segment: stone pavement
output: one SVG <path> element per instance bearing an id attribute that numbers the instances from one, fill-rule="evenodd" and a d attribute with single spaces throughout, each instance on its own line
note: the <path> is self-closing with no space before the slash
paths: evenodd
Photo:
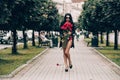
<path id="1" fill-rule="evenodd" d="M 74 67 L 67 72 L 64 71 L 63 56 L 62 50 L 61 49 L 56 47 L 57 48 L 52 48 L 48 49 L 45 53 L 33 61 L 29 64 L 23 69 L 19 72 L 12 78 L 6 79 L 0 79 L 1 80 L 120 80 L 120 74 L 116 73 L 112 68 L 111 63 L 107 61 L 97 53 L 95 52 L 93 48 L 89 47 L 88 48 L 83 40 L 83 36 L 81 36 L 79 41 L 77 42 L 75 39 L 75 48 L 71 48 L 70 52 L 72 60 L 73 66 Z M 59 64 L 58 66 L 56 65 Z"/>

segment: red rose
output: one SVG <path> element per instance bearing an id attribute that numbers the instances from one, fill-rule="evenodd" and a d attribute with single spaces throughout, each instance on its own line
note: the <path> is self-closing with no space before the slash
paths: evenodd
<path id="1" fill-rule="evenodd" d="M 62 25 L 64 26 L 61 26 L 61 29 L 66 30 L 68 30 L 68 28 L 71 32 L 72 30 L 72 26 L 73 26 L 70 22 L 66 22 Z"/>

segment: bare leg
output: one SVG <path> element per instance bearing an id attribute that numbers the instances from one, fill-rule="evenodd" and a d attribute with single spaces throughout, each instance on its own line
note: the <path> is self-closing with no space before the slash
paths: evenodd
<path id="1" fill-rule="evenodd" d="M 69 60 L 69 65 L 71 65 L 72 64 L 71 59 L 69 52 L 70 49 L 72 44 L 72 40 L 69 40 L 66 47 L 65 52 L 65 53 L 67 56 L 68 62 Z"/>
<path id="2" fill-rule="evenodd" d="M 63 49 L 63 53 L 65 54 L 63 54 L 65 67 L 66 69 L 68 67 L 67 60 L 67 55 L 65 53 L 65 49 Z"/>

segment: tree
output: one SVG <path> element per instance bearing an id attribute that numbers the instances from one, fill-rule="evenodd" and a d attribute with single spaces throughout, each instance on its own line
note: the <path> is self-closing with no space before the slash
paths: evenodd
<path id="1" fill-rule="evenodd" d="M 120 29 L 119 25 L 120 27 L 120 22 L 119 24 L 120 20 L 120 1 L 118 0 L 109 0 L 107 1 L 101 1 L 104 6 L 103 11 L 104 11 L 104 15 L 105 15 L 103 19 L 101 20 L 104 21 L 110 25 L 111 26 L 108 26 L 109 29 L 114 30 L 115 34 L 115 40 L 114 43 L 115 41 L 114 45 L 114 49 L 118 49 L 118 36 L 117 38 L 118 33 L 117 35 L 119 29 Z"/>
<path id="2" fill-rule="evenodd" d="M 88 2 L 87 0 L 83 6 L 83 10 L 82 15 L 81 14 L 79 18 L 79 22 L 83 27 L 84 29 L 90 31 L 94 33 L 92 34 L 98 34 L 96 33 L 101 32 L 102 35 L 102 32 L 107 32 L 107 36 L 108 34 L 108 32 L 112 30 L 114 30 L 115 34 L 115 42 L 114 49 L 117 49 L 118 47 L 117 31 L 120 29 L 119 25 L 120 26 L 119 20 L 120 22 L 120 1 L 118 0 L 88 0 Z M 108 40 L 108 37 L 107 38 Z"/>
<path id="3" fill-rule="evenodd" d="M 8 0 L 0 0 L 0 30 L 9 30 L 9 24 L 8 24 L 10 17 L 11 14 L 9 8 Z"/>
<path id="4" fill-rule="evenodd" d="M 34 33 L 35 29 L 36 31 L 45 30 L 54 30 L 53 26 L 54 28 L 58 23 L 58 21 L 57 14 L 58 16 L 57 10 L 55 6 L 55 3 L 54 3 L 50 0 L 51 1 L 47 0 L 0 0 L 0 29 L 5 30 L 11 30 L 13 35 L 13 40 L 12 53 L 14 54 L 18 54 L 17 49 L 17 45 L 16 47 L 17 41 L 16 36 L 17 38 L 17 34 L 16 30 L 23 30 L 24 42 L 24 48 L 28 48 L 27 47 L 26 39 L 25 30 L 32 29 Z M 50 21 L 52 21 L 51 24 L 50 23 Z M 49 25 L 47 25 L 48 23 Z M 57 21 L 57 24 L 56 23 Z M 33 37 L 34 39 L 34 36 Z"/>

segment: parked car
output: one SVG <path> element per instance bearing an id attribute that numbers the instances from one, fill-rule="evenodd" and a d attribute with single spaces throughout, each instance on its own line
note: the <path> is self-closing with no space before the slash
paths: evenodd
<path id="1" fill-rule="evenodd" d="M 28 39 L 28 40 L 32 40 L 32 30 L 27 30 L 29 31 L 26 31 Z M 39 38 L 38 37 L 38 32 L 36 30 L 34 33 L 35 39 Z"/>
<path id="2" fill-rule="evenodd" d="M 25 33 L 27 33 L 28 40 L 32 40 L 32 30 L 29 30 Z"/>
<path id="3" fill-rule="evenodd" d="M 9 31 L 5 33 L 4 33 L 2 42 L 6 44 L 11 44 L 12 42 L 12 33 L 13 32 Z"/>
<path id="4" fill-rule="evenodd" d="M 0 44 L 4 43 L 3 42 L 3 38 L 4 37 L 0 36 Z"/>
<path id="5" fill-rule="evenodd" d="M 18 37 L 18 42 L 23 42 L 23 32 L 21 31 L 17 31 Z"/>
<path id="6" fill-rule="evenodd" d="M 5 31 L 1 30 L 0 31 L 0 44 L 3 44 L 3 39 L 4 33 L 7 33 Z"/>

